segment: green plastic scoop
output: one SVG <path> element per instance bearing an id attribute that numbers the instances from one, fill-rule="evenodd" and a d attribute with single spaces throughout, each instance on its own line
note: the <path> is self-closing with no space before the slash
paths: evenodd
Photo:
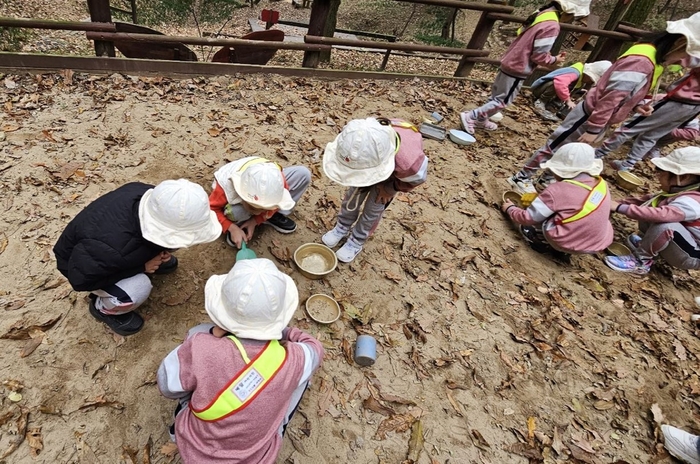
<path id="1" fill-rule="evenodd" d="M 248 259 L 256 259 L 257 257 L 255 252 L 251 249 L 247 248 L 246 243 L 244 240 L 242 243 L 241 249 L 237 252 L 236 257 L 236 261 Z"/>

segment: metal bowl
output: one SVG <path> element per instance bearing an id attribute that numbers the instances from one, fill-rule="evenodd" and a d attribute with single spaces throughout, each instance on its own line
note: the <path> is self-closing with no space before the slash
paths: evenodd
<path id="1" fill-rule="evenodd" d="M 313 243 L 307 243 L 299 247 L 294 253 L 293 259 L 301 274 L 310 279 L 317 280 L 326 276 L 336 269 L 338 262 L 335 252 L 323 244 Z"/>
<path id="2" fill-rule="evenodd" d="M 644 183 L 642 179 L 635 175 L 629 172 L 625 171 L 616 171 L 615 177 L 616 179 L 616 183 L 622 188 L 629 191 L 633 191 L 641 187 Z"/>
<path id="3" fill-rule="evenodd" d="M 308 315 L 315 321 L 322 324 L 329 324 L 335 322 L 340 317 L 341 311 L 338 302 L 330 296 L 323 294 L 314 294 L 307 299 L 305 305 Z"/>
<path id="4" fill-rule="evenodd" d="M 502 197 L 503 201 L 509 200 L 515 205 L 519 207 L 522 207 L 521 194 L 515 191 L 507 191 L 503 193 Z"/>
<path id="5" fill-rule="evenodd" d="M 613 242 L 606 248 L 606 252 L 610 255 L 617 256 L 626 256 L 632 254 L 632 252 L 625 244 L 618 242 Z"/>

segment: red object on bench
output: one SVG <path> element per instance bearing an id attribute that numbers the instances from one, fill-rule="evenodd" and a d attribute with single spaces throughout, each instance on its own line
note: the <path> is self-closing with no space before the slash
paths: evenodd
<path id="1" fill-rule="evenodd" d="M 279 20 L 279 11 L 273 10 L 263 9 L 261 13 L 260 19 L 271 25 L 273 24 L 277 24 Z"/>

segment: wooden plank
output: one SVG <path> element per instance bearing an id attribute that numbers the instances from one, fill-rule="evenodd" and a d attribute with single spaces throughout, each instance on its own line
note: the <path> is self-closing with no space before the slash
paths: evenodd
<path id="1" fill-rule="evenodd" d="M 468 44 L 466 48 L 482 50 L 490 34 L 495 23 L 495 20 L 490 17 L 488 12 L 482 12 L 482 13 Z M 453 76 L 460 77 L 465 77 L 469 75 L 475 63 L 467 60 L 466 54 L 461 60 Z M 488 0 L 488 4 L 503 4 L 503 0 Z"/>
<path id="2" fill-rule="evenodd" d="M 395 42 L 398 38 L 396 36 L 363 31 L 358 31 L 347 29 L 336 28 L 335 31 L 337 32 L 350 34 L 354 35 L 374 38 L 386 40 L 391 42 Z M 295 21 L 279 20 L 278 24 L 308 29 L 308 23 L 297 22 Z"/>
<path id="3" fill-rule="evenodd" d="M 61 21 L 47 20 L 0 17 L 0 27 L 12 27 L 38 29 L 63 30 L 106 32 L 116 32 L 115 25 L 111 23 L 91 22 L 81 22 Z"/>
<path id="4" fill-rule="evenodd" d="M 7 72 L 55 72 L 65 69 L 71 69 L 77 72 L 82 72 L 102 74 L 120 73 L 132 75 L 202 76 L 248 74 L 258 73 L 288 76 L 337 80 L 344 79 L 360 79 L 387 80 L 395 79 L 408 80 L 416 78 L 427 80 L 474 80 L 445 76 L 378 72 L 372 71 L 353 71 L 286 67 L 278 66 L 247 65 L 203 62 L 190 62 L 98 57 L 31 54 L 0 52 L 0 70 Z"/>
<path id="5" fill-rule="evenodd" d="M 606 30 L 596 29 L 564 23 L 560 23 L 560 30 L 565 31 L 590 34 L 602 37 L 628 41 L 634 41 L 635 37 L 624 33 Z M 491 19 L 511 22 L 522 23 L 526 22 L 526 18 L 519 17 L 514 15 L 498 13 L 489 13 L 488 15 Z"/>
<path id="6" fill-rule="evenodd" d="M 502 5 L 490 3 L 467 2 L 458 0 L 397 0 L 395 1 L 403 2 L 423 4 L 435 6 L 439 6 L 452 8 L 499 13 L 510 13 L 514 11 L 514 7 L 506 5 Z"/>
<path id="7" fill-rule="evenodd" d="M 330 0 L 314 0 L 312 4 L 308 29 L 306 34 L 316 36 L 322 36 L 330 12 L 331 3 Z M 320 52 L 308 51 L 304 53 L 302 67 L 317 68 L 320 62 Z"/>
<path id="8" fill-rule="evenodd" d="M 94 32 L 87 32 L 86 35 L 89 40 L 105 40 L 121 42 L 167 43 L 179 43 L 193 45 L 216 46 L 227 46 L 231 47 L 240 46 L 244 46 L 253 48 L 274 49 L 304 50 L 305 51 L 312 50 L 317 51 L 330 49 L 330 45 L 315 45 L 302 43 L 288 42 L 275 42 L 256 40 L 234 39 L 223 39 L 203 37 L 186 37 L 131 33 L 116 33 Z"/>
<path id="9" fill-rule="evenodd" d="M 472 50 L 464 48 L 459 48 L 400 43 L 366 41 L 349 39 L 334 38 L 306 35 L 304 39 L 306 43 L 332 45 L 351 46 L 376 49 L 391 50 L 414 51 L 457 55 L 474 56 L 488 56 L 489 52 L 484 50 Z"/>

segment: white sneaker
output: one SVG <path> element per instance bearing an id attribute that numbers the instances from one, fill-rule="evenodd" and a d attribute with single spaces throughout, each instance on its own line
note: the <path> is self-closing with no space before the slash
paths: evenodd
<path id="1" fill-rule="evenodd" d="M 664 437 L 664 443 L 666 448 L 670 454 L 685 463 L 690 464 L 700 464 L 700 454 L 698 451 L 698 437 L 682 430 L 668 425 L 661 426 Z"/>
<path id="2" fill-rule="evenodd" d="M 322 241 L 327 247 L 333 248 L 338 245 L 341 240 L 347 236 L 349 231 L 342 228 L 336 225 L 333 229 L 329 231 L 322 236 Z"/>
<path id="3" fill-rule="evenodd" d="M 336 253 L 338 260 L 344 263 L 348 263 L 352 262 L 355 258 L 362 250 L 362 244 L 358 243 L 354 238 L 350 237 L 340 249 Z"/>
<path id="4" fill-rule="evenodd" d="M 519 178 L 516 176 L 507 179 L 508 183 L 519 193 L 523 194 L 528 193 L 538 193 L 531 179 L 527 178 Z"/>

